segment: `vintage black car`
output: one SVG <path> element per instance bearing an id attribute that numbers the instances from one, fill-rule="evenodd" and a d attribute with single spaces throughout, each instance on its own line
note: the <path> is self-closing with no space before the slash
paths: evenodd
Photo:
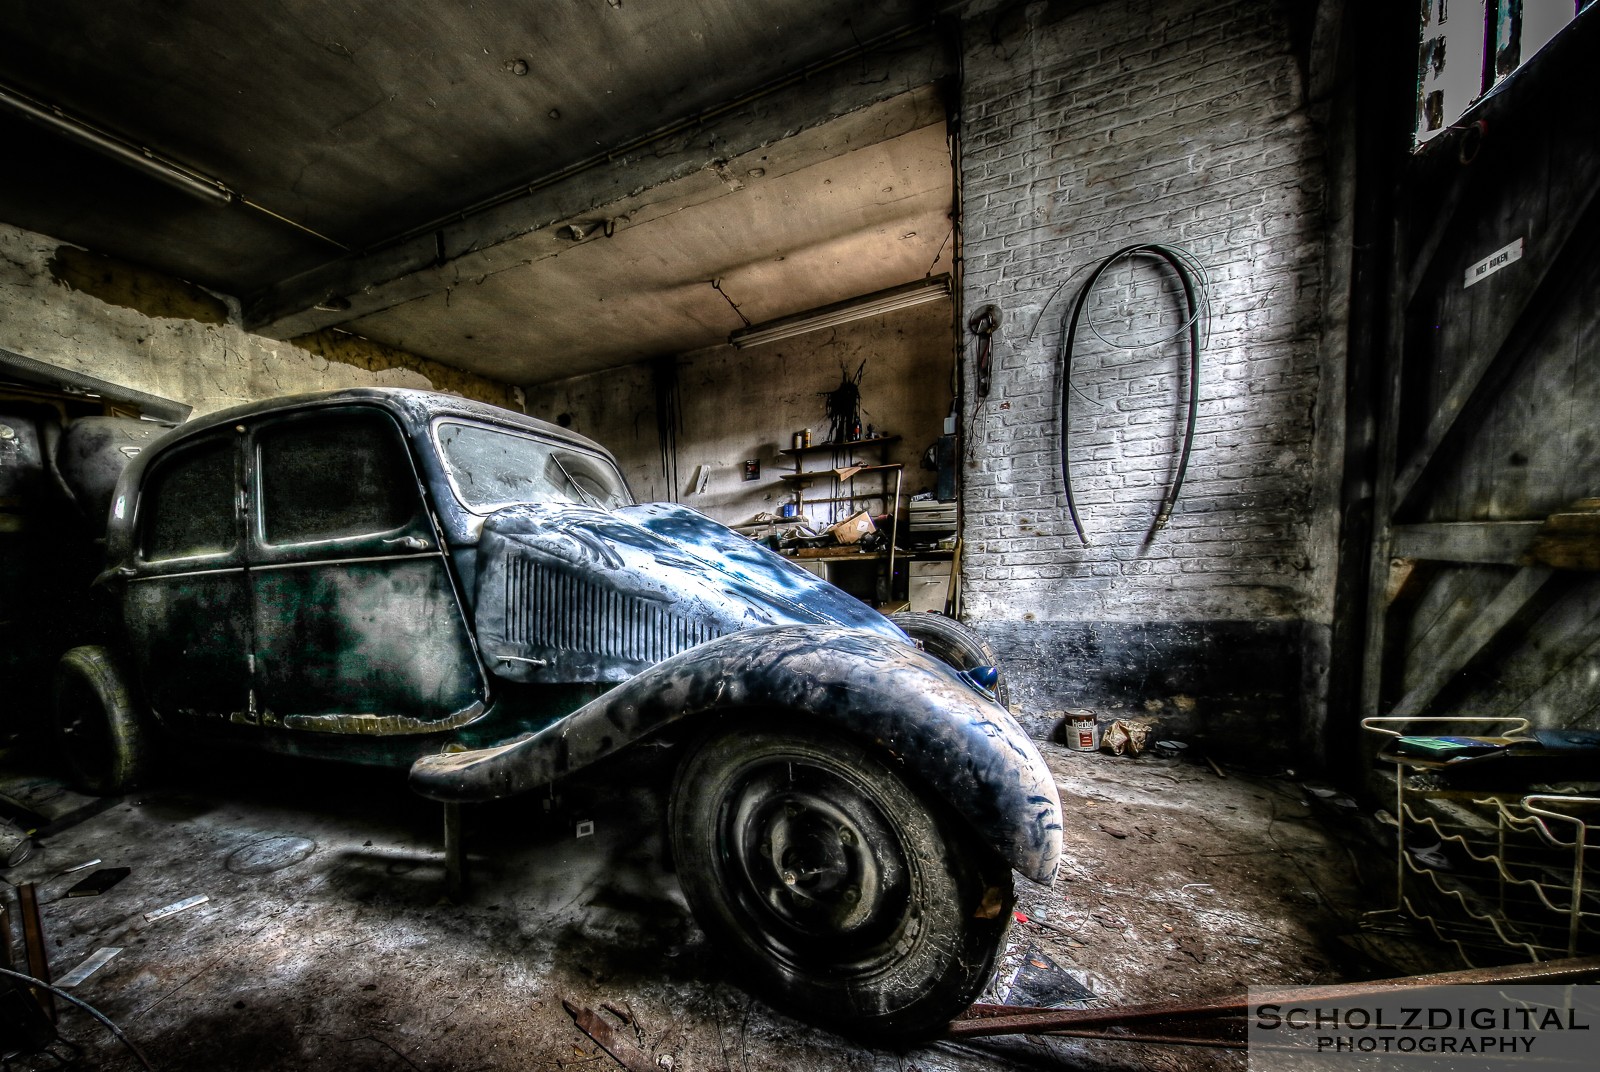
<path id="1" fill-rule="evenodd" d="M 944 660 L 913 644 L 895 623 L 756 543 L 678 504 L 636 504 L 608 452 L 562 428 L 452 396 L 404 390 L 353 389 L 254 404 L 210 415 L 169 432 L 129 464 L 112 496 L 103 584 L 120 608 L 120 643 L 71 649 L 56 670 L 56 726 L 78 780 L 102 794 L 133 785 L 158 747 L 157 733 L 201 735 L 294 754 L 409 766 L 414 789 L 446 803 L 503 798 L 546 786 L 645 738 L 672 742 L 677 768 L 668 812 L 675 865 L 696 918 L 756 987 L 790 1010 L 853 1031 L 913 1037 L 934 1030 L 979 993 L 1011 918 L 1012 870 L 1048 882 L 1061 852 L 1060 805 L 1053 779 L 1034 746 L 996 698 L 991 656 L 946 619 L 919 624 Z"/>

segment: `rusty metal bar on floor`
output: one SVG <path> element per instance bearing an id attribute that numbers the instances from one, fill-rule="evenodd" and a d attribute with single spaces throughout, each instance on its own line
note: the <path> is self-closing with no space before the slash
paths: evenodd
<path id="1" fill-rule="evenodd" d="M 659 1072 L 658 1065 L 632 1041 L 617 1031 L 597 1013 L 586 1007 L 579 1006 L 563 997 L 562 1004 L 579 1029 L 629 1072 Z"/>
<path id="2" fill-rule="evenodd" d="M 1012 1034 L 1051 1034 L 1135 1042 L 1244 1048 L 1244 1018 L 1252 1004 L 1326 1002 L 1371 996 L 1398 989 L 1450 985 L 1563 984 L 1600 980 L 1600 957 L 1592 956 L 1487 968 L 1478 968 L 1361 982 L 1259 990 L 1253 1003 L 1245 993 L 1197 1001 L 1147 1004 L 1100 1009 L 1066 1010 L 977 1005 L 947 1027 L 946 1038 L 971 1038 Z"/>
<path id="3" fill-rule="evenodd" d="M 23 933 L 25 962 L 27 966 L 27 973 L 40 982 L 48 985 L 52 980 L 35 883 L 25 882 L 17 885 L 19 915 Z M 31 991 L 49 1019 L 53 1024 L 57 1018 L 54 998 L 50 991 L 31 986 Z"/>

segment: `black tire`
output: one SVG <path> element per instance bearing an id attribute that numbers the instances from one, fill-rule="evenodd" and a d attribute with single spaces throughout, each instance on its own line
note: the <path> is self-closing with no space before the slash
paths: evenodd
<path id="1" fill-rule="evenodd" d="M 1011 919 L 1012 872 L 992 850 L 924 800 L 872 753 L 856 743 L 823 732 L 728 726 L 703 740 L 679 767 L 670 808 L 671 837 L 678 874 L 695 919 L 753 989 L 784 1011 L 874 1041 L 908 1041 L 934 1034 L 975 999 L 989 978 Z"/>
<path id="2" fill-rule="evenodd" d="M 945 615 L 929 612 L 906 611 L 890 615 L 890 620 L 921 645 L 925 651 L 959 671 L 981 666 L 999 667 L 999 659 L 992 646 L 975 632 Z M 996 682 L 995 695 L 1002 707 L 1009 707 L 1009 689 L 1002 670 Z"/>
<path id="3" fill-rule="evenodd" d="M 149 764 L 149 733 L 118 660 L 108 649 L 96 645 L 70 649 L 58 662 L 54 684 L 53 706 L 54 730 L 69 773 L 79 788 L 94 795 L 116 795 L 134 787 L 147 772 Z"/>

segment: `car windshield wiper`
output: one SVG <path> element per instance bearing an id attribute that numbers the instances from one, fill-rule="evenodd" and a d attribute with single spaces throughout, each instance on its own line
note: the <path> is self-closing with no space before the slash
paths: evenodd
<path id="1" fill-rule="evenodd" d="M 558 456 L 552 454 L 551 458 L 567 481 L 585 503 L 597 509 L 602 508 L 600 503 L 590 493 L 586 492 L 565 467 Z"/>

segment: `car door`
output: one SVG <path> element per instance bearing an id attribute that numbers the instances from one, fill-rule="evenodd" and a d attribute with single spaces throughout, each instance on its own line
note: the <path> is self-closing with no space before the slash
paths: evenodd
<path id="1" fill-rule="evenodd" d="M 264 419 L 251 428 L 247 452 L 249 561 L 252 588 L 257 698 L 263 725 L 338 734 L 389 735 L 444 729 L 477 717 L 486 698 L 486 685 L 448 563 L 401 430 L 390 415 L 374 406 L 308 410 Z"/>
<path id="2" fill-rule="evenodd" d="M 229 428 L 176 446 L 155 460 L 143 481 L 135 508 L 135 551 L 122 593 L 124 615 L 145 697 L 153 710 L 164 719 L 198 720 L 222 724 L 250 719 L 251 602 L 241 519 L 239 434 Z"/>

